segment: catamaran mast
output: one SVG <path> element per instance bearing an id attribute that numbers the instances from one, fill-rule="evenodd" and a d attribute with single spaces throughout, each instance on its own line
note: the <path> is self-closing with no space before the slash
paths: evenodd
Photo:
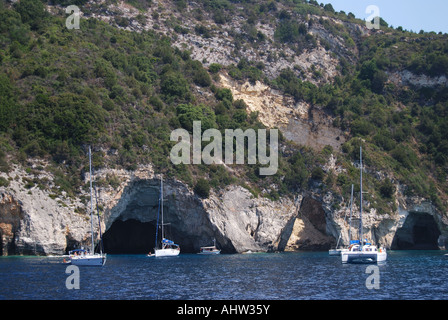
<path id="1" fill-rule="evenodd" d="M 362 165 L 362 147 L 360 147 L 360 230 L 359 230 L 361 246 L 361 250 L 362 250 L 363 244 L 363 229 L 362 214 L 363 202 L 363 198 L 362 193 L 363 195 L 362 186 L 362 170 L 363 172 Z"/>
<path id="2" fill-rule="evenodd" d="M 94 243 L 93 224 L 93 202 L 92 183 L 92 174 L 91 155 L 91 148 L 89 145 L 89 162 L 90 182 L 90 204 L 91 202 L 90 210 L 91 230 L 91 252 L 93 255 L 94 251 Z"/>

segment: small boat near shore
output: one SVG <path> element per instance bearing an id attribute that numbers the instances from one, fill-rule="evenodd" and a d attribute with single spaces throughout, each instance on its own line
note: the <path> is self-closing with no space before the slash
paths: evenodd
<path id="1" fill-rule="evenodd" d="M 208 255 L 213 255 L 220 254 L 221 250 L 216 247 L 216 239 L 214 239 L 213 242 L 214 242 L 213 246 L 208 246 L 202 247 L 200 248 L 200 252 L 197 254 Z"/>

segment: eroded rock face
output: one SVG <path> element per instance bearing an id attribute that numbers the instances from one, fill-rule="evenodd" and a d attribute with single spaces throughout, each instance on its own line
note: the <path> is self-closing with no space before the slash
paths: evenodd
<path id="1" fill-rule="evenodd" d="M 325 211 L 322 206 L 322 203 L 310 196 L 306 196 L 302 200 L 298 216 L 294 220 L 290 236 L 284 249 L 286 251 L 309 250 L 327 250 L 336 242 L 333 236 L 327 234 L 327 224 Z"/>
<path id="2" fill-rule="evenodd" d="M 349 244 L 348 200 L 335 197 L 331 192 L 299 194 L 295 199 L 285 198 L 275 201 L 262 197 L 255 198 L 250 192 L 241 186 L 231 185 L 222 190 L 211 192 L 209 199 L 201 199 L 185 184 L 175 179 L 164 178 L 164 221 L 171 224 L 167 228 L 167 237 L 180 244 L 183 252 L 198 252 L 200 247 L 210 245 L 215 237 L 219 247 L 226 253 L 253 251 L 269 252 L 273 251 L 326 250 L 336 244 L 337 238 L 341 235 L 341 245 Z M 0 220 L 1 254 L 40 254 L 44 255 L 63 254 L 70 249 L 81 246 L 90 246 L 90 204 L 88 191 L 81 191 L 86 204 L 63 198 L 51 198 L 48 193 L 35 187 L 25 192 L 21 186 L 19 178 L 13 178 L 9 186 L 0 188 Z M 135 171 L 104 169 L 97 172 L 96 179 L 105 179 L 112 176 L 119 182 L 117 187 L 99 187 L 99 203 L 103 209 L 101 213 L 101 227 L 104 234 L 105 248 L 114 253 L 146 253 L 154 249 L 161 176 L 154 173 L 151 165 L 141 166 Z M 363 212 L 363 235 L 374 243 L 390 248 L 425 243 L 434 246 L 436 236 L 438 248 L 445 246 L 448 238 L 448 221 L 432 205 L 425 203 L 423 199 L 408 199 L 398 194 L 398 213 L 378 214 L 374 208 L 366 206 Z M 351 234 L 356 239 L 359 232 L 359 208 L 354 204 Z M 98 221 L 94 215 L 94 239 L 98 240 Z M 16 168 L 9 175 L 27 175 L 23 170 Z M 86 210 L 73 210 L 82 206 Z M 86 174 L 85 183 L 90 178 Z M 427 237 L 428 233 L 437 235 Z"/>
<path id="3" fill-rule="evenodd" d="M 230 186 L 218 193 L 213 192 L 208 199 L 200 199 L 183 183 L 174 179 L 165 179 L 164 184 L 164 221 L 171 224 L 166 228 L 169 237 L 181 245 L 183 252 L 197 252 L 201 246 L 210 245 L 215 237 L 219 247 L 225 252 L 264 251 L 283 251 L 291 236 L 293 222 L 297 217 L 302 198 L 298 197 L 295 201 L 288 198 L 272 201 L 264 197 L 254 198 L 248 190 L 239 186 Z M 63 203 L 60 198 L 53 199 L 44 191 L 34 188 L 27 192 L 21 192 L 19 183 L 8 187 L 12 192 L 1 191 L 0 214 L 0 228 L 2 236 L 2 254 L 62 254 L 75 247 L 91 245 L 90 222 L 90 201 L 85 200 L 83 214 Z M 138 246 L 138 251 L 151 251 L 154 246 L 157 217 L 159 211 L 160 175 L 156 175 L 151 166 L 142 166 L 134 172 L 107 169 L 99 170 L 96 174 L 96 179 L 106 179 L 112 176 L 120 182 L 118 187 L 98 187 L 99 204 L 103 209 L 101 213 L 101 227 L 104 234 L 105 248 L 117 253 L 134 252 Z M 94 240 L 98 240 L 98 220 L 94 214 Z M 322 225 L 311 215 L 312 222 L 322 231 Z M 88 191 L 82 191 L 85 199 L 89 199 Z M 88 174 L 84 177 L 86 184 L 90 178 Z M 17 168 L 17 173 L 25 174 Z"/>
<path id="4" fill-rule="evenodd" d="M 220 86 L 230 89 L 235 100 L 242 99 L 248 107 L 248 112 L 258 112 L 258 118 L 263 124 L 269 128 L 280 128 L 286 138 L 299 144 L 308 146 L 312 148 L 320 150 L 327 145 L 332 146 L 336 150 L 340 150 L 341 146 L 347 138 L 345 133 L 333 125 L 333 119 L 320 109 L 302 101 L 296 101 L 291 97 L 269 87 L 269 86 L 257 81 L 253 84 L 248 81 L 241 83 L 232 79 L 226 74 L 220 74 Z"/>
<path id="5" fill-rule="evenodd" d="M 430 88 L 439 87 L 446 87 L 448 84 L 448 78 L 444 75 L 436 77 L 432 77 L 423 74 L 419 75 L 407 70 L 403 70 L 399 72 L 390 73 L 389 76 L 390 81 L 397 85 L 402 86 L 413 86 L 418 88 L 427 87 L 432 87 Z"/>
<path id="6" fill-rule="evenodd" d="M 282 199 L 276 202 L 263 198 L 254 198 L 249 191 L 239 186 L 231 186 L 219 194 L 214 194 L 208 199 L 204 201 L 204 206 L 207 211 L 210 220 L 220 233 L 224 235 L 230 241 L 237 252 L 252 251 L 274 251 L 278 250 L 278 244 L 287 223 L 291 218 L 297 214 L 297 206 L 291 199 Z"/>
<path id="7" fill-rule="evenodd" d="M 15 237 L 19 229 L 21 221 L 23 218 L 23 214 L 20 203 L 16 200 L 14 198 L 11 194 L 5 193 L 0 195 L 0 238 L 1 240 L 0 255 L 8 255 L 15 251 Z"/>
<path id="8" fill-rule="evenodd" d="M 2 238 L 2 255 L 59 255 L 82 244 L 90 247 L 91 236 L 90 229 L 90 201 L 82 202 L 88 195 L 88 191 L 79 190 L 79 198 L 70 198 L 63 192 L 57 196 L 52 193 L 51 188 L 55 187 L 53 182 L 54 176 L 50 173 L 43 170 L 34 170 L 38 173 L 31 173 L 19 166 L 14 165 L 9 173 L 0 173 L 5 178 L 9 180 L 9 187 L 0 187 L 0 218 Z M 24 187 L 26 181 L 32 180 L 35 178 L 48 180 L 48 188 L 41 188 L 37 185 L 30 187 Z M 30 160 L 31 166 L 46 165 L 42 163 L 34 163 Z M 95 215 L 93 222 L 97 230 L 98 223 Z"/>
<path id="9" fill-rule="evenodd" d="M 278 251 L 278 244 L 288 220 L 297 214 L 297 205 L 289 199 L 284 199 L 275 202 L 264 198 L 253 198 L 250 192 L 239 186 L 230 186 L 218 194 L 212 192 L 210 199 L 200 199 L 182 183 L 176 180 L 166 179 L 164 183 L 164 221 L 170 223 L 167 229 L 171 239 L 182 246 L 182 252 L 197 252 L 201 246 L 210 245 L 215 237 L 219 247 L 225 252 L 264 251 Z M 150 223 L 148 232 L 155 240 L 155 227 L 157 219 L 160 180 L 159 176 L 150 175 L 146 177 L 141 176 L 130 180 L 121 192 L 121 197 L 114 202 L 110 201 L 110 208 L 105 209 L 106 230 L 110 228 L 117 221 L 137 220 L 143 223 Z M 105 237 L 105 242 L 108 236 L 107 231 Z"/>

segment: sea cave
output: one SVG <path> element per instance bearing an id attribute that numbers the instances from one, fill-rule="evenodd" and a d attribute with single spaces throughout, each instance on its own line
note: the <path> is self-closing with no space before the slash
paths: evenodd
<path id="1" fill-rule="evenodd" d="M 159 207 L 160 180 L 156 179 L 138 180 L 125 188 L 120 200 L 106 219 L 106 230 L 103 235 L 104 251 L 111 254 L 146 254 L 153 251 L 155 246 L 157 218 L 159 219 L 158 240 L 161 241 L 161 211 Z M 200 247 L 208 245 L 216 238 L 217 244 L 226 252 L 234 252 L 233 246 L 229 245 L 212 226 L 205 212 L 196 198 L 183 190 L 179 192 L 179 186 L 174 182 L 166 181 L 164 188 L 164 203 L 163 208 L 165 228 L 164 228 L 165 236 L 181 246 L 181 253 L 197 253 Z"/>
<path id="2" fill-rule="evenodd" d="M 439 250 L 439 245 L 438 240 L 441 233 L 437 224 L 433 216 L 428 213 L 416 212 L 411 212 L 410 211 L 402 227 L 397 230 L 392 243 L 391 249 L 396 250 Z"/>

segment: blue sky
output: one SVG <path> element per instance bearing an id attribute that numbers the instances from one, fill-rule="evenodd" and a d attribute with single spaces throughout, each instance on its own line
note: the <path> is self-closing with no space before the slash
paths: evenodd
<path id="1" fill-rule="evenodd" d="M 407 30 L 417 32 L 423 30 L 427 32 L 431 31 L 448 33 L 448 0 L 358 0 L 318 0 L 319 3 L 331 3 L 333 7 L 336 11 L 344 11 L 347 13 L 352 12 L 358 18 L 363 20 L 371 15 L 365 11 L 369 5 L 374 5 L 378 7 L 380 11 L 380 15 L 387 23 L 395 28 L 401 26 Z"/>

